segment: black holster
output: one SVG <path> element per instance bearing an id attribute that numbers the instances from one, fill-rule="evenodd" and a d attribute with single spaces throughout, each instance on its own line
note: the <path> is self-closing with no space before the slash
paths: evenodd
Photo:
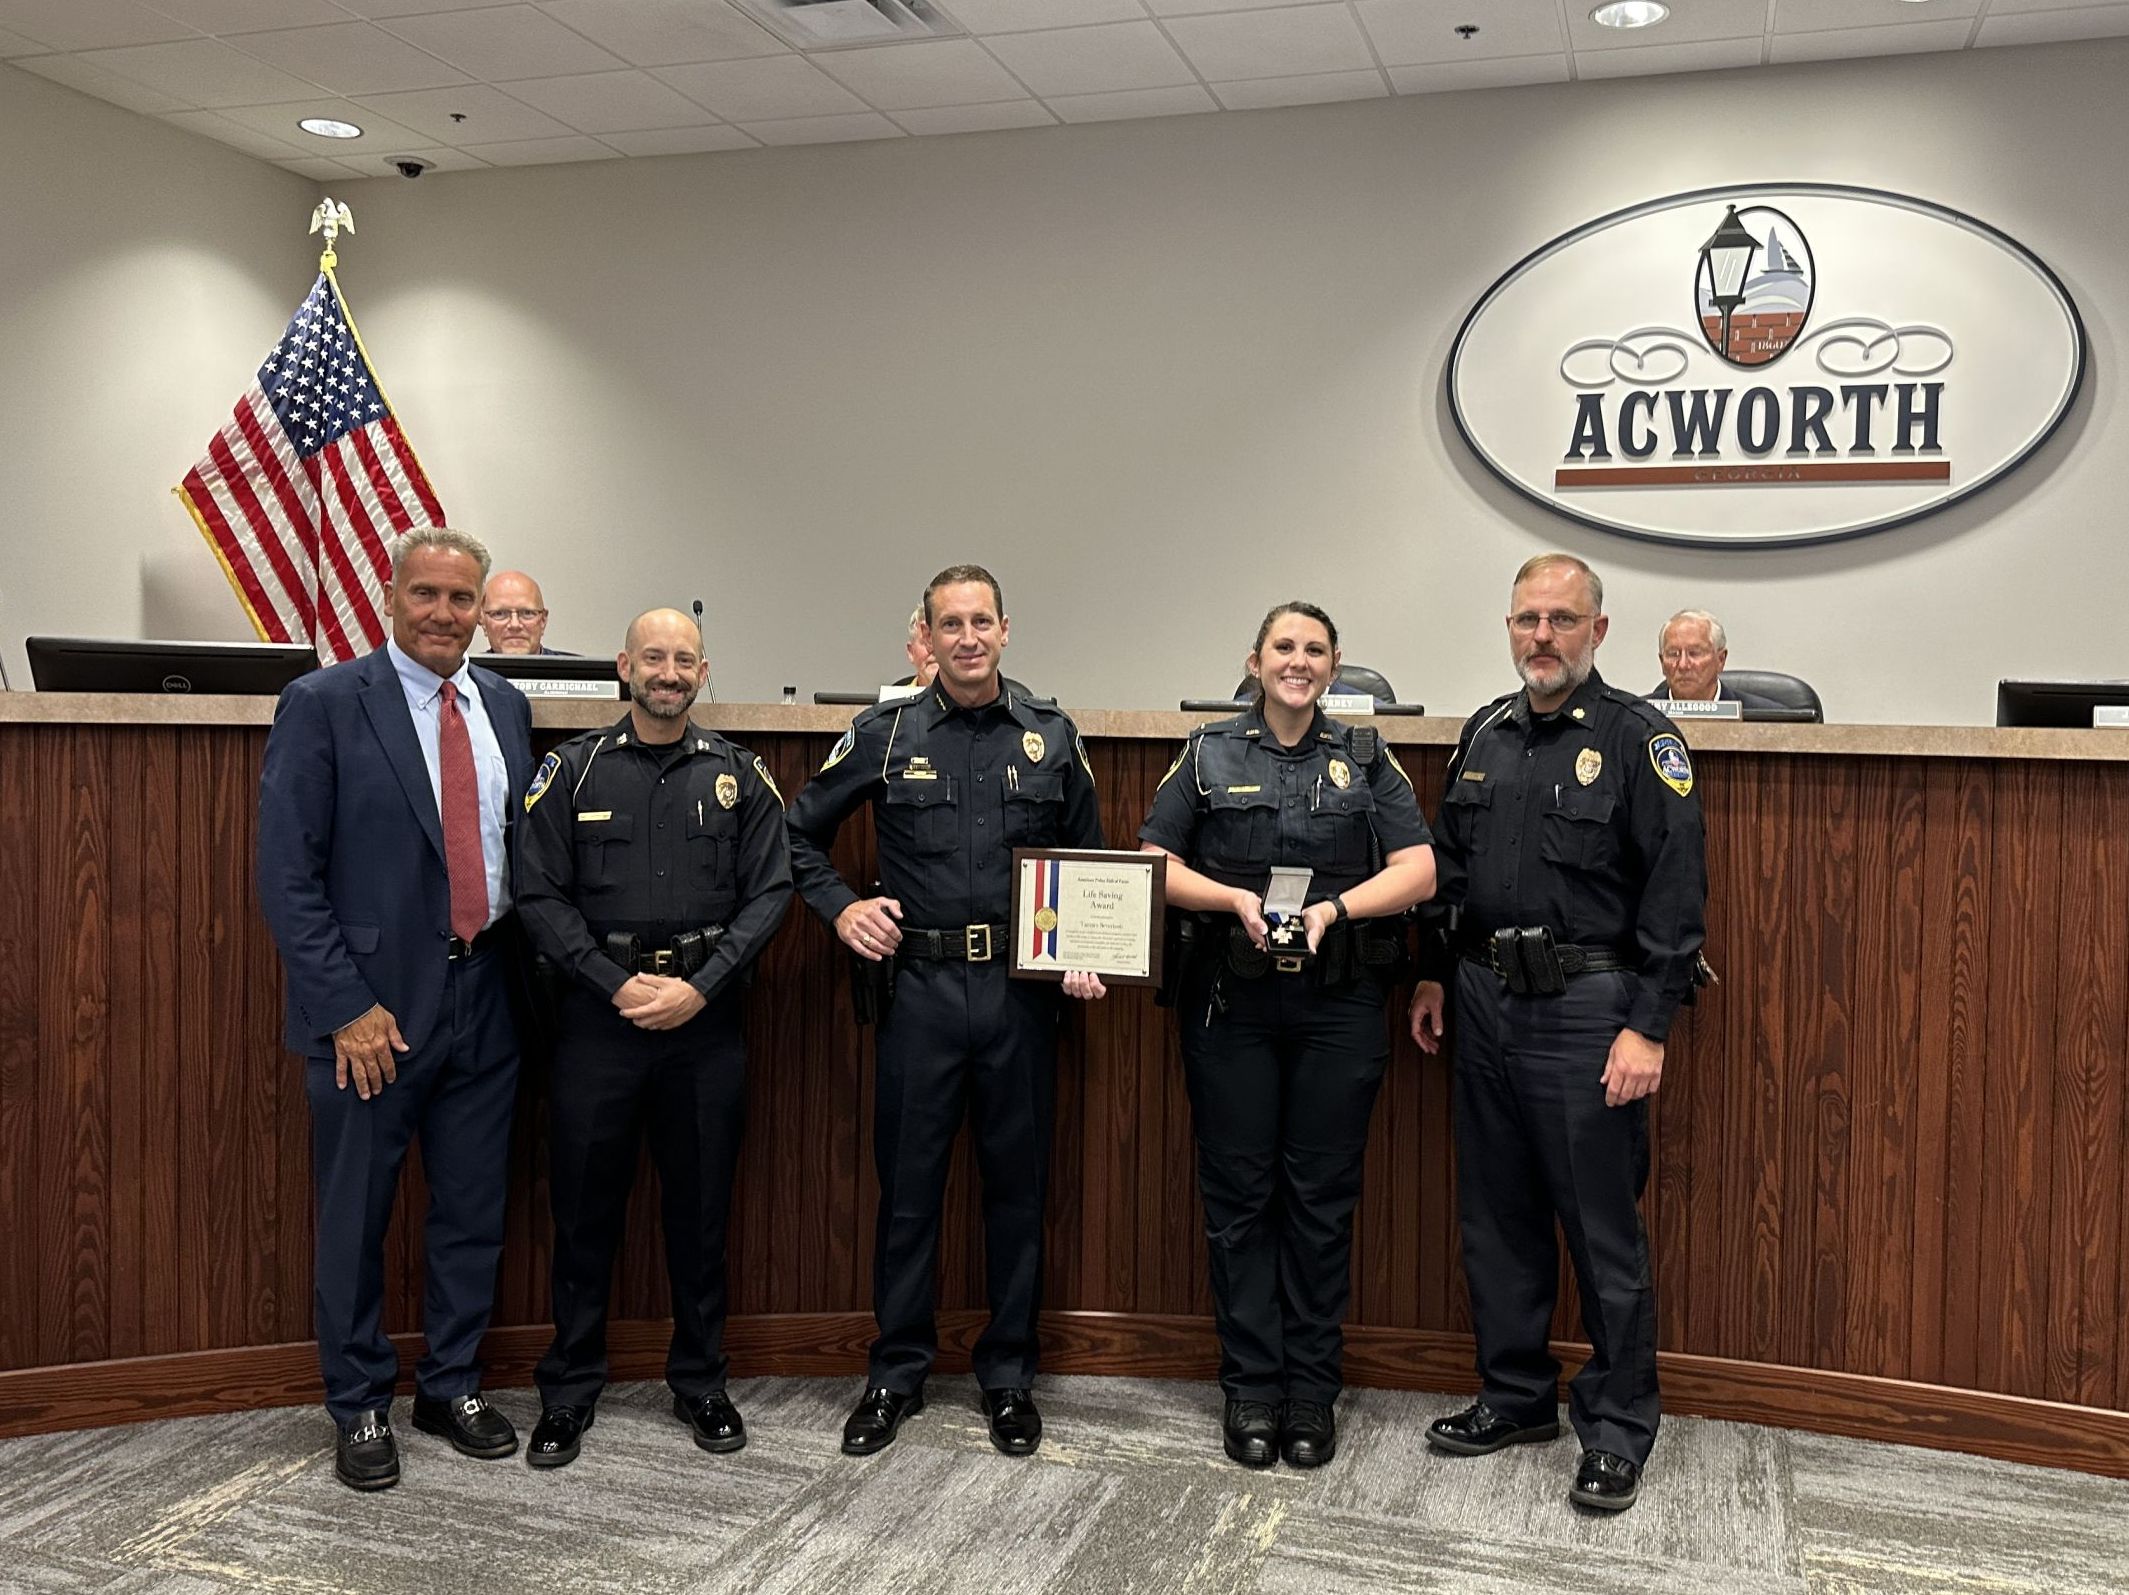
<path id="1" fill-rule="evenodd" d="M 851 953 L 850 958 L 851 993 L 853 1017 L 858 1025 L 877 1025 L 885 1020 L 893 1006 L 896 965 L 894 957 L 885 957 L 875 962 Z"/>
<path id="2" fill-rule="evenodd" d="M 1566 990 L 1566 978 L 1549 927 L 1505 927 L 1494 931 L 1492 939 L 1492 962 L 1514 995 L 1557 996 Z"/>

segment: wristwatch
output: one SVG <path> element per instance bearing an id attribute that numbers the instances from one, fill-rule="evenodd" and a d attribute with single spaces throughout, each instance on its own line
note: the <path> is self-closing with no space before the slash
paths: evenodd
<path id="1" fill-rule="evenodd" d="M 1341 894 L 1335 895 L 1331 900 L 1334 910 L 1333 925 L 1346 921 L 1350 917 L 1348 908 Z"/>

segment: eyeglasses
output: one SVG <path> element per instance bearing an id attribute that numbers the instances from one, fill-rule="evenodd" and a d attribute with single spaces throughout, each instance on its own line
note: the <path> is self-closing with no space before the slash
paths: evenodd
<path id="1" fill-rule="evenodd" d="M 1669 664 L 1684 663 L 1700 663 L 1714 657 L 1716 649 L 1696 646 L 1687 648 L 1671 648 L 1663 650 L 1660 656 L 1661 662 Z"/>
<path id="2" fill-rule="evenodd" d="M 529 625 L 546 616 L 548 612 L 544 609 L 519 608 L 513 609 L 497 608 L 485 611 L 484 617 L 487 621 L 506 624 L 513 622 Z"/>
<path id="3" fill-rule="evenodd" d="M 1546 623 L 1553 632 L 1563 634 L 1574 632 L 1590 620 L 1593 616 L 1562 611 L 1544 613 L 1522 612 L 1509 616 L 1509 623 L 1516 632 L 1527 635 L 1535 633 L 1541 621 Z"/>

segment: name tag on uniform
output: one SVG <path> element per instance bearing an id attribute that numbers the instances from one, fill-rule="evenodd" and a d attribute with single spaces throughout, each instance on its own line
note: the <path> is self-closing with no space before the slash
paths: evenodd
<path id="1" fill-rule="evenodd" d="M 1261 785 L 1229 785 L 1224 789 L 1231 794 L 1241 794 L 1256 793 L 1262 790 Z"/>
<path id="2" fill-rule="evenodd" d="M 612 818 L 612 811 L 579 811 L 575 817 L 579 823 L 608 821 Z"/>
<path id="3" fill-rule="evenodd" d="M 1482 783 L 1486 778 L 1486 773 L 1482 771 L 1475 771 L 1467 770 L 1461 774 L 1460 779 L 1467 782 Z"/>

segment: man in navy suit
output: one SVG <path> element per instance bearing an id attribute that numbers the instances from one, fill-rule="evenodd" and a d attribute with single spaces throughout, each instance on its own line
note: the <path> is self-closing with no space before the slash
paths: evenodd
<path id="1" fill-rule="evenodd" d="M 525 697 L 501 677 L 466 664 L 490 557 L 476 538 L 444 528 L 417 528 L 391 544 L 390 639 L 382 650 L 303 677 L 283 691 L 267 746 L 260 790 L 257 873 L 261 905 L 285 962 L 288 1045 L 306 1060 L 317 1209 L 315 1320 L 328 1409 L 339 1429 L 335 1472 L 352 1489 L 384 1489 L 399 1480 L 399 1458 L 389 1416 L 399 1360 L 381 1324 L 384 1239 L 405 1154 L 418 1133 L 430 1198 L 426 1222 L 425 1355 L 416 1369 L 415 1425 L 474 1457 L 505 1458 L 518 1448 L 514 1427 L 481 1398 L 476 1351 L 490 1314 L 503 1229 L 507 1154 L 519 1056 L 510 1003 L 508 827 L 531 775 L 530 715 Z"/>

